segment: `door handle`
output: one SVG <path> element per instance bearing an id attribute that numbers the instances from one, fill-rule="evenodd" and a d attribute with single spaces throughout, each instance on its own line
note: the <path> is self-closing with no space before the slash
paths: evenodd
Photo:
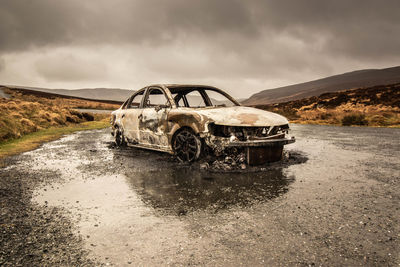
<path id="1" fill-rule="evenodd" d="M 122 118 L 126 117 L 125 116 L 125 114 L 122 114 Z"/>

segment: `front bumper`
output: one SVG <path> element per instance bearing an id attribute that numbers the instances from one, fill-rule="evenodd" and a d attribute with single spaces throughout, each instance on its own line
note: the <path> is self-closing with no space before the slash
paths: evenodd
<path id="1" fill-rule="evenodd" d="M 251 140 L 243 141 L 235 141 L 227 143 L 226 146 L 231 147 L 263 147 L 278 146 L 282 146 L 296 142 L 295 141 L 295 137 L 291 137 L 291 138 L 268 139 Z"/>
<path id="2" fill-rule="evenodd" d="M 246 154 L 246 160 L 249 165 L 259 165 L 264 164 L 268 162 L 273 162 L 281 160 L 283 155 L 283 149 L 284 145 L 290 144 L 296 141 L 295 137 L 286 138 L 284 134 L 278 134 L 278 135 L 262 138 L 242 141 L 238 140 L 229 140 L 229 138 L 216 137 L 206 140 L 208 145 L 213 148 L 218 154 L 222 154 L 225 149 L 230 148 L 242 148 Z"/>
<path id="3" fill-rule="evenodd" d="M 288 144 L 295 143 L 295 137 L 290 138 L 269 139 L 263 140 L 256 140 L 240 141 L 232 142 L 227 145 L 230 147 L 245 147 L 246 157 L 247 163 L 250 165 L 259 165 L 264 164 L 268 162 L 273 162 L 280 161 L 283 156 L 283 146 Z"/>

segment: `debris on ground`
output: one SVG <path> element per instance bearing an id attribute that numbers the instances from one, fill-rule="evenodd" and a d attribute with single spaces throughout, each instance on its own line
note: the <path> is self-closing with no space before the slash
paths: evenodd
<path id="1" fill-rule="evenodd" d="M 295 161 L 299 161 L 300 158 L 297 152 L 291 151 L 283 151 L 282 158 L 279 162 L 266 163 L 261 165 L 255 166 L 249 166 L 246 161 L 246 156 L 245 152 L 241 151 L 241 152 L 234 151 L 229 154 L 227 153 L 224 155 L 217 156 L 213 155 L 209 155 L 200 162 L 199 166 L 200 170 L 204 170 L 222 172 L 261 171 L 266 171 L 269 167 L 285 165 L 291 162 Z"/>
<path id="2" fill-rule="evenodd" d="M 201 170 L 219 170 L 224 171 L 241 170 L 245 170 L 247 167 L 245 154 L 243 152 L 241 153 L 225 155 L 225 156 L 222 155 L 218 157 L 209 155 L 199 166 Z"/>

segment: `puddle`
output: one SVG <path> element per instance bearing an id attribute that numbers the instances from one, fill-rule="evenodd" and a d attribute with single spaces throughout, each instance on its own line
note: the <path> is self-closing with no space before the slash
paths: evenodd
<path id="1" fill-rule="evenodd" d="M 169 154 L 137 149 L 118 149 L 110 146 L 112 139 L 107 131 L 81 132 L 48 144 L 30 153 L 31 160 L 25 163 L 25 167 L 39 173 L 51 170 L 59 176 L 35 190 L 33 201 L 43 205 L 63 207 L 77 226 L 76 234 L 83 237 L 87 249 L 102 262 L 117 265 L 186 265 L 231 265 L 249 262 L 256 264 L 275 257 L 281 257 L 279 263 L 287 262 L 286 256 L 294 254 L 316 256 L 315 250 L 327 247 L 318 243 L 326 232 L 337 232 L 339 226 L 348 224 L 350 217 L 355 227 L 348 230 L 353 232 L 352 246 L 358 244 L 360 215 L 365 212 L 363 194 L 370 192 L 364 188 L 378 188 L 377 176 L 384 182 L 390 182 L 394 167 L 384 172 L 382 168 L 375 168 L 379 175 L 371 174 L 366 163 L 373 162 L 377 159 L 398 163 L 398 158 L 393 147 L 384 146 L 374 149 L 373 140 L 377 138 L 368 129 L 364 135 L 365 142 L 357 141 L 350 145 L 351 132 L 346 135 L 335 134 L 340 128 L 293 126 L 294 130 L 301 129 L 296 136 L 300 140 L 288 148 L 292 158 L 288 161 L 269 165 L 255 171 L 250 168 L 243 172 L 216 173 L 201 169 L 195 165 L 178 164 Z M 305 244 L 311 239 L 298 233 L 306 232 L 314 237 L 312 245 Z M 349 234 L 340 232 L 338 238 L 343 241 L 349 239 Z M 337 243 L 338 251 L 343 249 L 342 243 Z M 377 215 L 374 219 L 378 221 L 385 217 Z M 258 259 L 250 255 L 265 255 Z M 379 154 L 386 151 L 385 159 Z"/>
<path id="2" fill-rule="evenodd" d="M 45 187 L 36 193 L 34 200 L 41 205 L 62 206 L 71 212 L 78 227 L 78 232 L 85 240 L 86 248 L 92 250 L 98 258 L 105 262 L 116 263 L 121 263 L 121 254 L 125 255 L 123 263 L 132 262 L 144 264 L 143 258 L 149 258 L 162 251 L 162 246 L 176 247 L 176 237 L 172 243 L 171 237 L 183 232 L 183 225 L 179 220 L 171 218 L 167 221 L 163 218 L 154 215 L 151 208 L 144 204 L 124 181 L 124 177 L 120 175 L 112 175 L 83 180 L 77 179 L 71 180 L 63 184 L 54 184 Z M 156 235 L 160 243 L 148 242 Z M 182 241 L 186 236 L 181 234 Z M 131 242 L 133 236 L 135 241 Z"/>
<path id="3" fill-rule="evenodd" d="M 162 212 L 167 214 L 184 215 L 188 212 L 200 209 L 212 209 L 216 211 L 234 206 L 243 206 L 262 201 L 266 201 L 287 192 L 289 185 L 294 181 L 294 177 L 285 177 L 283 169 L 273 169 L 265 173 L 231 173 L 227 174 L 195 171 L 190 169 L 167 169 L 160 172 L 153 171 L 149 172 L 144 172 L 124 173 L 131 188 L 139 195 L 143 202 Z"/>
<path id="4" fill-rule="evenodd" d="M 133 261 L 137 264 L 147 264 L 142 260 L 157 255 L 162 260 L 165 249 L 175 249 L 179 251 L 182 242 L 187 242 L 188 238 L 185 223 L 181 218 L 197 210 L 210 210 L 214 213 L 234 207 L 243 207 L 270 200 L 287 192 L 295 177 L 287 175 L 285 166 L 271 167 L 268 171 L 258 172 L 224 173 L 214 173 L 206 171 L 200 171 L 199 166 L 178 165 L 168 154 L 136 149 L 109 149 L 110 137 L 102 135 L 105 139 L 94 141 L 89 135 L 99 134 L 94 131 L 90 133 L 78 133 L 48 144 L 30 154 L 33 160 L 27 166 L 33 170 L 50 170 L 58 172 L 58 181 L 36 188 L 33 201 L 41 205 L 60 206 L 69 211 L 78 228 L 77 233 L 83 237 L 87 248 L 106 262 L 121 263 L 120 254 L 125 255 L 123 262 Z M 156 235 L 158 242 L 152 241 Z"/>

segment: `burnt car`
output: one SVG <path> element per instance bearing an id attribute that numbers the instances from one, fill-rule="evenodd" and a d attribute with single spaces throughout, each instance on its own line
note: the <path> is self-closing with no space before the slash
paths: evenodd
<path id="1" fill-rule="evenodd" d="M 289 124 L 286 118 L 278 114 L 250 107 L 241 106 L 238 102 L 222 90 L 211 86 L 197 85 L 173 85 L 159 84 L 149 86 L 136 91 L 130 98 L 126 100 L 118 110 L 113 111 L 111 117 L 112 131 L 116 144 L 120 146 L 126 145 L 172 153 L 181 161 L 192 162 L 198 159 L 205 154 L 224 155 L 224 153 L 245 152 L 247 164 L 256 165 L 281 160 L 284 145 L 295 142 L 294 137 L 288 138 Z"/>

